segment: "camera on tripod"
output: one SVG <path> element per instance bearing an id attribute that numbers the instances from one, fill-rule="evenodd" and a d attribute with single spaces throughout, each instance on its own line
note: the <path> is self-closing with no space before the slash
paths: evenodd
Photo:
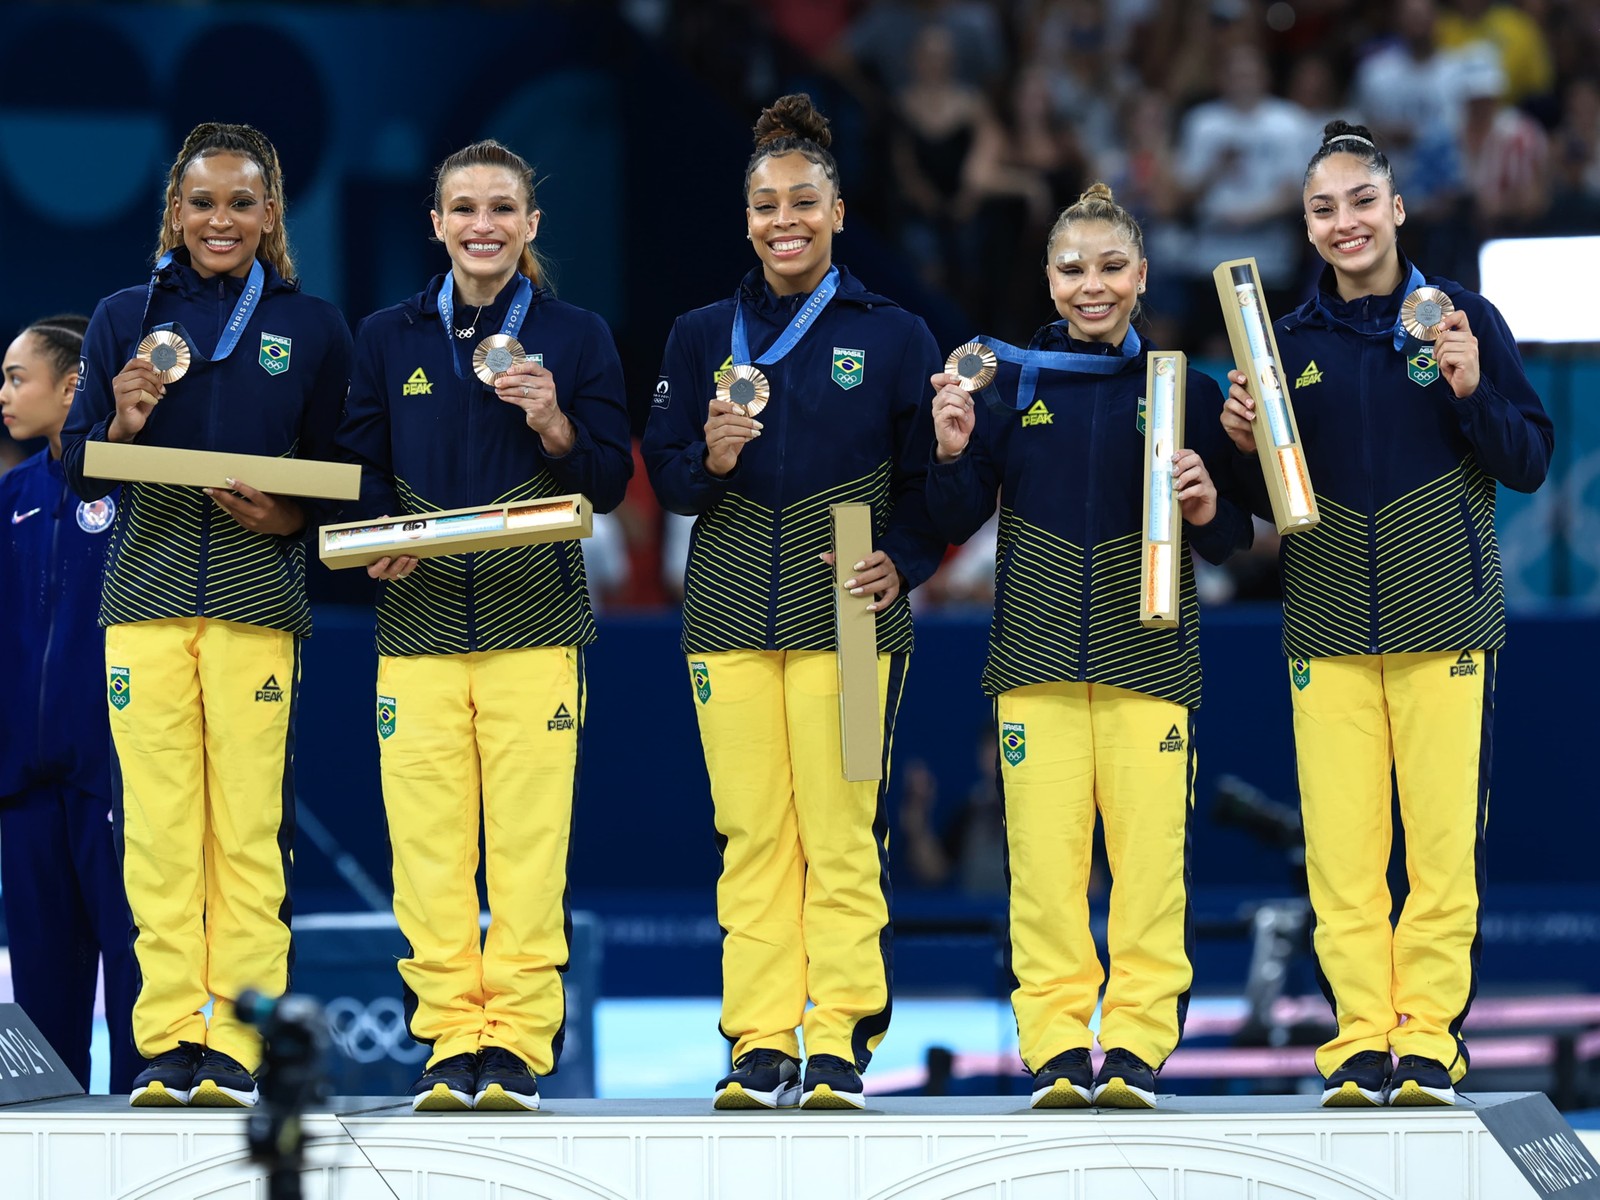
<path id="1" fill-rule="evenodd" d="M 302 1119 L 309 1106 L 327 1099 L 325 1059 L 330 1040 L 325 1013 L 316 999 L 292 994 L 274 998 L 246 988 L 234 1002 L 238 1017 L 261 1032 L 265 1044 L 259 1077 L 260 1103 L 247 1120 L 246 1132 L 251 1158 L 269 1167 L 269 1200 L 298 1200 L 300 1193 L 299 1173 L 303 1164 L 305 1137 Z"/>

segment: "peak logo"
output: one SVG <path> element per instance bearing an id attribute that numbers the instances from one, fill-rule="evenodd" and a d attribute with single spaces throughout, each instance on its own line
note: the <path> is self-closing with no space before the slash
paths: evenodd
<path id="1" fill-rule="evenodd" d="M 276 679 L 275 675 L 269 675 L 268 679 L 255 691 L 255 701 L 262 702 L 281 703 L 284 698 L 283 690 Z"/>
<path id="2" fill-rule="evenodd" d="M 421 395 L 431 395 L 433 385 L 428 379 L 423 369 L 419 366 L 411 374 L 402 389 L 402 394 L 406 396 Z"/>
<path id="3" fill-rule="evenodd" d="M 570 730 L 575 730 L 576 722 L 565 703 L 559 703 L 556 711 L 547 723 L 547 731 Z"/>

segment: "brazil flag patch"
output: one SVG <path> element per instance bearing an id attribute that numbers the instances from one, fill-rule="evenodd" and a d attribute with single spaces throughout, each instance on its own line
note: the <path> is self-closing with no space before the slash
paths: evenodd
<path id="1" fill-rule="evenodd" d="M 833 347 L 832 376 L 835 383 L 843 389 L 849 390 L 861 384 L 864 376 L 864 354 L 863 350 Z"/>

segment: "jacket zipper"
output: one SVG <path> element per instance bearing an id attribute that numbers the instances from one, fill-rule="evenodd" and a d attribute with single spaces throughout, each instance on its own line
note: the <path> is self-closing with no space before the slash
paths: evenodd
<path id="1" fill-rule="evenodd" d="M 1083 548 L 1084 563 L 1081 601 L 1077 681 L 1087 680 L 1089 675 L 1088 667 L 1095 532 L 1092 498 L 1096 493 L 1096 466 L 1101 448 L 1097 432 L 1102 389 L 1105 385 L 1096 380 L 1091 396 L 1088 444 L 1090 448 L 1085 506 L 1086 544 Z"/>
<path id="2" fill-rule="evenodd" d="M 474 416 L 477 404 L 481 398 L 476 390 L 480 383 L 474 373 L 466 385 L 465 422 L 466 436 L 463 440 L 460 462 L 463 480 L 470 479 L 472 475 L 469 464 L 474 457 Z M 477 554 L 471 552 L 465 556 L 465 581 L 464 588 L 467 647 L 469 653 L 477 651 L 474 570 Z M 453 340 L 448 342 L 452 377 L 457 377 L 458 348 Z M 445 333 L 453 338 L 454 331 L 446 327 Z"/>
<path id="3" fill-rule="evenodd" d="M 1377 514 L 1375 494 L 1375 468 L 1373 456 L 1373 426 L 1371 418 L 1371 397 L 1375 362 L 1381 362 L 1384 348 L 1381 344 L 1368 341 L 1362 346 L 1362 386 L 1360 390 L 1361 424 L 1366 497 L 1367 527 L 1367 568 L 1369 596 L 1369 654 L 1379 654 L 1379 622 L 1376 556 L 1377 550 Z"/>
<path id="4" fill-rule="evenodd" d="M 43 766 L 45 755 L 45 730 L 47 726 L 47 682 L 50 670 L 59 605 L 58 573 L 60 532 L 62 513 L 67 497 L 66 492 L 67 486 L 64 481 L 56 498 L 52 520 L 50 551 L 45 571 L 46 590 L 45 595 L 58 601 L 49 604 L 39 684 L 37 738 L 37 761 Z"/>
<path id="5" fill-rule="evenodd" d="M 197 586 L 196 612 L 199 617 L 205 617 L 206 587 L 209 576 L 209 535 L 215 507 L 214 503 L 207 505 L 202 497 L 201 520 L 201 550 Z M 216 424 L 217 408 L 220 401 L 219 391 L 220 371 L 210 371 L 212 399 L 207 407 L 205 449 L 216 450 Z M 227 319 L 223 314 L 226 298 L 226 287 L 220 275 L 217 280 L 217 344 L 221 341 L 226 329 Z"/>

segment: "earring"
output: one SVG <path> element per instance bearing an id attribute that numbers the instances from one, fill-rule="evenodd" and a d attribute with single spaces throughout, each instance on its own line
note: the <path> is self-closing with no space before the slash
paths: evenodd
<path id="1" fill-rule="evenodd" d="M 837 225 L 834 230 L 835 234 L 842 234 L 844 228 L 842 224 Z"/>
<path id="2" fill-rule="evenodd" d="M 746 240 L 753 240 L 753 236 L 751 232 L 747 231 L 746 236 Z"/>
<path id="3" fill-rule="evenodd" d="M 1145 291 L 1146 286 L 1144 282 L 1140 282 L 1137 288 L 1137 292 L 1142 295 Z"/>

